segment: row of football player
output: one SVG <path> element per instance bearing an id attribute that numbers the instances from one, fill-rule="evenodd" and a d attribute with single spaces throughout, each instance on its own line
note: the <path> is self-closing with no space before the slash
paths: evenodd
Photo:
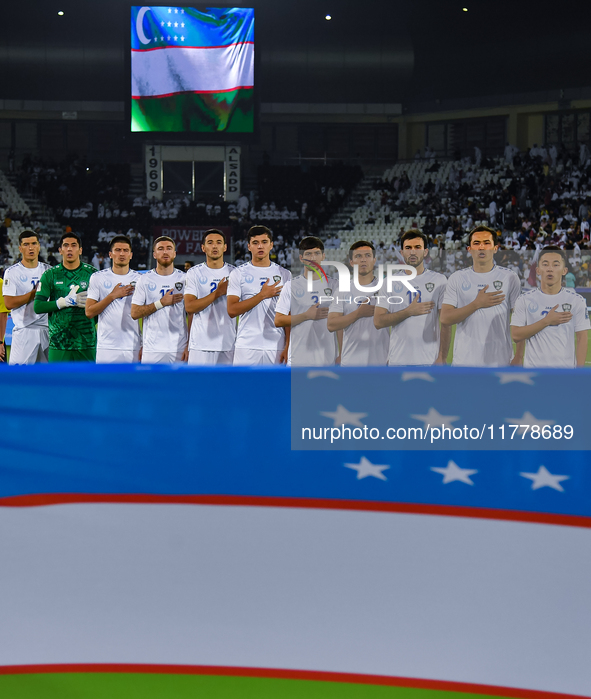
<path id="1" fill-rule="evenodd" d="M 496 231 L 480 225 L 470 232 L 468 248 L 473 265 L 453 273 L 449 278 L 424 267 L 428 239 L 417 229 L 408 230 L 401 238 L 401 250 L 405 263 L 416 269 L 416 277 L 410 280 L 414 293 L 400 282 L 395 282 L 390 295 L 385 284 L 365 297 L 335 292 L 336 280 L 321 293 L 324 280 L 318 280 L 316 290 L 308 293 L 305 278 L 299 277 L 287 283 L 277 305 L 275 323 L 291 329 L 290 352 L 293 364 L 316 366 L 331 363 L 330 333 L 343 332 L 341 364 L 345 366 L 376 365 L 419 365 L 446 364 L 451 338 L 451 326 L 456 326 L 452 363 L 457 366 L 487 366 L 524 365 L 530 367 L 580 367 L 585 365 L 590 324 L 585 298 L 562 285 L 567 269 L 565 252 L 550 245 L 539 254 L 537 271 L 542 286 L 522 294 L 519 278 L 513 271 L 495 264 L 494 256 L 498 249 Z M 349 263 L 357 268 L 360 287 L 374 288 L 380 284 L 374 273 L 375 251 L 368 241 L 357 241 L 349 250 Z M 311 269 L 325 258 L 321 240 L 309 238 L 301 242 L 300 260 Z M 324 330 L 324 325 L 307 323 L 306 329 L 298 333 L 299 324 L 311 320 L 326 319 L 324 343 L 318 341 Z"/>
<path id="2" fill-rule="evenodd" d="M 38 262 L 39 244 L 35 232 L 23 231 L 19 241 L 22 260 L 4 273 L 4 296 L 15 324 L 10 360 L 14 365 L 39 361 L 81 360 L 109 363 L 172 363 L 186 360 L 195 365 L 237 364 L 246 365 L 289 363 L 307 366 L 325 366 L 340 362 L 343 366 L 444 364 L 448 353 L 452 325 L 456 325 L 453 364 L 463 366 L 499 366 L 524 363 L 528 366 L 584 366 L 589 322 L 584 298 L 561 285 L 567 265 L 562 250 L 547 247 L 538 258 L 541 288 L 522 294 L 516 273 L 494 264 L 494 255 L 498 248 L 495 232 L 483 226 L 473 229 L 468 242 L 474 265 L 447 277 L 424 268 L 426 237 L 418 230 L 409 230 L 401 239 L 403 257 L 418 273 L 411 283 L 416 292 L 407 291 L 402 283 L 395 282 L 392 296 L 371 290 L 365 296 L 339 297 L 336 281 L 320 275 L 318 266 L 324 259 L 323 242 L 308 236 L 300 244 L 300 261 L 317 275 L 310 291 L 303 275 L 291 280 L 291 272 L 270 261 L 273 234 L 264 226 L 253 226 L 247 235 L 252 261 L 236 269 L 223 260 L 227 242 L 217 229 L 205 233 L 202 248 L 207 260 L 184 273 L 174 268 L 175 243 L 165 236 L 154 241 L 155 269 L 144 275 L 129 269 L 132 256 L 130 241 L 123 235 L 111 240 L 112 268 L 99 272 L 80 261 L 82 249 L 76 234 L 64 234 L 59 245 L 63 263 L 52 268 Z M 349 262 L 357 268 L 360 287 L 376 287 L 374 245 L 360 240 L 350 248 Z M 98 315 L 98 339 L 94 320 Z M 137 320 L 143 319 L 142 334 Z M 512 338 L 517 344 L 513 357 Z"/>

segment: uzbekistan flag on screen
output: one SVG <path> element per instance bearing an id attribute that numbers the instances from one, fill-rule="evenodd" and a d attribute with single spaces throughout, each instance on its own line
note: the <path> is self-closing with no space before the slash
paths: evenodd
<path id="1" fill-rule="evenodd" d="M 211 8 L 203 10 L 186 7 L 131 7 L 131 131 L 209 132 L 252 133 L 254 125 L 254 8 Z"/>

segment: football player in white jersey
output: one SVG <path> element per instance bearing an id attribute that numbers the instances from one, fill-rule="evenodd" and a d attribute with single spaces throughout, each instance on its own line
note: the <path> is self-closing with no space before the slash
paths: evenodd
<path id="1" fill-rule="evenodd" d="M 457 366 L 501 366 L 522 364 L 524 343 L 517 343 L 514 358 L 509 325 L 510 315 L 521 292 L 521 284 L 515 272 L 494 263 L 494 255 L 498 249 L 496 232 L 484 226 L 478 226 L 470 232 L 468 249 L 473 257 L 473 266 L 455 272 L 448 278 L 440 316 L 442 325 L 456 325 L 452 365 Z"/>
<path id="2" fill-rule="evenodd" d="M 229 316 L 233 318 L 240 316 L 237 333 L 234 358 L 234 365 L 272 365 L 287 362 L 287 349 L 286 338 L 290 328 L 277 328 L 274 323 L 277 300 L 286 281 L 292 278 L 290 272 L 277 264 L 270 261 L 270 252 L 273 246 L 272 232 L 263 225 L 255 225 L 248 230 L 248 248 L 252 256 L 252 261 L 240 266 L 230 274 L 227 291 L 227 307 Z"/>
<path id="3" fill-rule="evenodd" d="M 184 296 L 185 272 L 175 269 L 176 247 L 174 240 L 166 236 L 161 236 L 154 241 L 153 255 L 156 260 L 156 269 L 141 275 L 136 284 L 131 303 L 131 317 L 135 320 L 143 318 L 142 353 L 141 364 L 168 364 L 187 361 L 188 353 L 188 330 L 184 304 Z"/>
<path id="4" fill-rule="evenodd" d="M 130 262 L 133 256 L 131 242 L 126 235 L 118 235 L 111 240 L 109 256 L 112 261 L 112 268 L 96 272 L 90 279 L 85 310 L 87 317 L 92 318 L 98 315 L 98 325 L 96 363 L 128 363 L 139 362 L 141 346 L 139 322 L 131 317 L 131 297 L 141 274 L 130 269 Z"/>
<path id="5" fill-rule="evenodd" d="M 400 241 L 401 251 L 405 264 L 416 268 L 417 275 L 411 282 L 417 292 L 412 294 L 397 281 L 393 287 L 393 293 L 398 295 L 395 300 L 402 298 L 404 302 L 396 304 L 390 303 L 389 299 L 394 300 L 393 296 L 383 293 L 378 297 L 374 317 L 374 324 L 377 329 L 391 327 L 388 365 L 422 365 L 445 364 L 451 338 L 451 326 L 443 326 L 440 331 L 439 314 L 447 281 L 443 274 L 424 269 L 424 260 L 428 252 L 427 245 L 428 239 L 420 230 L 411 229 L 403 234 Z"/>
<path id="6" fill-rule="evenodd" d="M 185 310 L 193 316 L 190 334 L 188 365 L 233 365 L 234 349 L 236 337 L 236 320 L 228 316 L 226 296 L 229 276 L 235 267 L 223 261 L 227 246 L 223 233 L 214 228 L 205 232 L 201 247 L 206 256 L 206 261 L 196 266 L 192 266 L 187 272 L 185 288 Z"/>
<path id="7" fill-rule="evenodd" d="M 538 258 L 537 273 L 540 277 L 541 289 L 536 288 L 520 296 L 516 303 L 511 322 L 511 332 L 514 342 L 526 341 L 524 367 L 584 367 L 588 342 L 588 331 L 591 326 L 589 319 L 586 300 L 571 289 L 562 286 L 567 270 L 565 253 L 557 246 L 549 246 L 542 249 Z"/>
<path id="8" fill-rule="evenodd" d="M 299 245 L 299 257 L 304 267 L 304 274 L 294 278 L 283 287 L 276 308 L 275 323 L 277 327 L 291 327 L 288 354 L 288 365 L 311 366 L 324 366 L 336 364 L 338 351 L 335 334 L 328 331 L 327 318 L 331 298 L 339 286 L 336 280 L 322 276 L 316 266 L 321 264 L 325 257 L 323 242 L 317 237 L 309 236 L 302 239 Z M 312 290 L 308 292 L 307 275 L 310 271 L 313 275 Z M 342 330 L 339 339 L 342 343 Z"/>
<path id="9" fill-rule="evenodd" d="M 355 288 L 346 296 L 337 292 L 329 309 L 327 324 L 330 332 L 344 331 L 341 352 L 341 366 L 357 366 L 386 365 L 389 346 L 389 332 L 387 328 L 377 329 L 374 324 L 375 305 L 383 280 L 379 280 L 374 276 L 375 256 L 375 249 L 372 243 L 361 240 L 353 244 L 349 251 L 349 262 L 353 267 L 358 266 L 358 279 L 361 287 L 371 287 L 365 292 Z"/>
<path id="10" fill-rule="evenodd" d="M 35 314 L 34 309 L 34 298 L 38 284 L 43 273 L 51 266 L 39 261 L 40 246 L 38 234 L 31 230 L 23 230 L 19 236 L 19 250 L 22 256 L 21 261 L 7 269 L 4 275 L 3 295 L 6 307 L 10 311 L 14 326 L 9 364 L 13 365 L 41 363 L 47 363 L 49 341 L 48 330 L 48 314 Z"/>

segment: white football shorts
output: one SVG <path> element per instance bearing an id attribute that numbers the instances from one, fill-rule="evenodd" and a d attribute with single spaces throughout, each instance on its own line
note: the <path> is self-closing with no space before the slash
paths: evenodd
<path id="1" fill-rule="evenodd" d="M 9 362 L 10 365 L 22 365 L 40 363 L 47 363 L 49 341 L 48 332 L 48 328 L 43 326 L 30 326 L 32 327 L 14 328 L 12 334 L 12 341 Z"/>
<path id="2" fill-rule="evenodd" d="M 236 348 L 234 352 L 234 366 L 250 366 L 273 365 L 278 365 L 282 350 L 266 350 L 243 348 Z"/>
<path id="3" fill-rule="evenodd" d="M 224 351 L 215 351 L 195 350 L 191 349 L 189 352 L 188 365 L 202 366 L 225 365 L 232 365 L 234 360 L 234 350 Z"/>
<path id="4" fill-rule="evenodd" d="M 105 349 L 97 348 L 96 357 L 96 364 L 116 364 L 139 363 L 139 350 L 131 350 Z"/>

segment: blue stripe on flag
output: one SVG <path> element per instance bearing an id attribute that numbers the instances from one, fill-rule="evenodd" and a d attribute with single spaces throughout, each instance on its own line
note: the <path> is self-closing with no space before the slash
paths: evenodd
<path id="1" fill-rule="evenodd" d="M 227 46 L 235 43 L 254 42 L 254 8 L 212 8 L 202 11 L 194 8 L 167 6 L 133 6 L 131 10 L 131 49 L 135 50 L 160 48 L 168 46 L 205 47 Z"/>
<path id="2" fill-rule="evenodd" d="M 1 368 L 0 412 L 4 435 L 0 447 L 0 497 L 46 493 L 81 493 L 186 495 L 207 494 L 360 500 L 445 505 L 591 516 L 591 479 L 586 451 L 397 451 L 368 451 L 361 448 L 348 451 L 291 451 L 290 396 L 291 374 L 288 370 L 227 368 L 214 371 L 184 367 L 49 366 Z M 563 372 L 564 396 L 579 388 L 576 372 Z M 469 410 L 471 397 L 466 394 L 465 407 Z"/>

